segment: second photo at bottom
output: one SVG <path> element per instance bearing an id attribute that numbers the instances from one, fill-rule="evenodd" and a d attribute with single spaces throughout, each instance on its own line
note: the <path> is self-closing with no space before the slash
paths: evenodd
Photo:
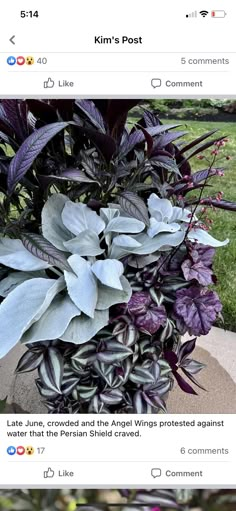
<path id="1" fill-rule="evenodd" d="M 184 511 L 236 511 L 236 490 L 230 489 L 186 489 L 182 488 L 177 490 L 161 489 L 150 489 L 146 490 L 134 489 L 98 489 L 20 489 L 0 490 L 0 511 L 79 511 L 171 511 L 175 510 Z"/>

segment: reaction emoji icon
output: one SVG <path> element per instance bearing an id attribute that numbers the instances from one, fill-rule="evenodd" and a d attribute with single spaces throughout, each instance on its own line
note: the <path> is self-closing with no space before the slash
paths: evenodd
<path id="1" fill-rule="evenodd" d="M 34 454 L 34 448 L 31 446 L 27 446 L 25 450 L 26 454 L 30 456 Z"/>
<path id="2" fill-rule="evenodd" d="M 17 65 L 21 65 L 20 66 L 25 64 L 25 58 L 22 56 L 18 56 L 17 59 Z"/>
<path id="3" fill-rule="evenodd" d="M 17 449 L 17 454 L 19 455 L 23 455 L 25 452 L 25 448 L 22 446 L 18 446 Z"/>
<path id="4" fill-rule="evenodd" d="M 26 59 L 26 64 L 30 66 L 34 64 L 34 58 L 31 56 L 27 56 Z"/>

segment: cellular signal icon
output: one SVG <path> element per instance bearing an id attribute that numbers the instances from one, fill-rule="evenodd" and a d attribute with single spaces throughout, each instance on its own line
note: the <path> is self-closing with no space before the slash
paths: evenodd
<path id="1" fill-rule="evenodd" d="M 196 18 L 197 16 L 197 11 L 193 11 L 192 13 L 186 14 L 186 18 Z"/>

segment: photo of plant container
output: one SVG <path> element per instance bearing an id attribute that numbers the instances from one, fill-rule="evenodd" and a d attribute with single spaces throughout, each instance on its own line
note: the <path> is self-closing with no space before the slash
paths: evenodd
<path id="1" fill-rule="evenodd" d="M 4 356 L 19 343 L 27 348 L 18 363 L 17 372 L 23 373 L 37 370 L 36 384 L 40 395 L 50 413 L 158 413 L 167 411 L 167 398 L 176 383 L 184 393 L 195 394 L 204 390 L 195 375 L 205 366 L 192 358 L 198 336 L 207 335 L 216 321 L 223 317 L 221 300 L 214 288 L 217 281 L 213 266 L 215 252 L 228 245 L 230 239 L 218 239 L 210 233 L 212 208 L 236 211 L 236 203 L 222 198 L 222 192 L 211 193 L 212 180 L 225 174 L 222 162 L 229 163 L 231 156 L 224 153 L 228 135 L 211 130 L 190 141 L 185 140 L 188 133 L 180 123 L 164 123 L 153 110 L 138 106 L 139 117 L 132 122 L 129 112 L 141 102 L 131 100 L 96 100 L 2 100 L 0 104 L 0 207 L 1 211 L 0 266 L 0 357 Z M 197 158 L 203 167 L 196 171 L 190 165 Z"/>
<path id="2" fill-rule="evenodd" d="M 14 511 L 18 510 L 31 511 L 109 511 L 171 511 L 175 510 L 184 511 L 234 511 L 236 503 L 236 490 L 219 489 L 195 490 L 181 488 L 177 490 L 160 489 L 158 490 L 141 490 L 137 489 L 129 490 L 118 490 L 112 489 L 108 490 L 44 489 L 36 489 L 0 490 L 0 511 Z"/>

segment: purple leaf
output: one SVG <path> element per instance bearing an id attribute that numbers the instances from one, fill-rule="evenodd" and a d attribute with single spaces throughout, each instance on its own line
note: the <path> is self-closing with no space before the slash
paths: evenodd
<path id="1" fill-rule="evenodd" d="M 197 338 L 193 338 L 195 339 L 192 339 L 183 343 L 180 348 L 179 353 L 179 360 L 181 363 L 183 359 L 192 353 L 195 348 Z"/>
<path id="2" fill-rule="evenodd" d="M 207 199 L 202 199 L 201 202 L 202 205 L 212 206 L 216 208 L 222 209 L 230 211 L 236 211 L 236 202 L 221 200 L 206 198 Z"/>
<path id="3" fill-rule="evenodd" d="M 176 301 L 174 305 L 174 313 L 183 320 L 187 327 L 190 335 L 206 335 L 210 330 L 218 314 L 222 308 L 219 298 L 216 292 L 210 291 L 204 288 L 194 286 L 187 289 L 181 289 L 176 292 Z"/>
<path id="4" fill-rule="evenodd" d="M 204 265 L 204 266 L 211 267 L 213 263 L 213 261 L 215 254 L 215 250 L 214 248 L 199 244 L 196 245 L 196 244 L 191 247 L 190 252 L 191 257 L 194 263 L 197 263 L 201 261 Z"/>
<path id="5" fill-rule="evenodd" d="M 65 253 L 59 250 L 42 236 L 37 234 L 31 233 L 23 234 L 21 237 L 22 242 L 26 249 L 35 256 L 49 263 L 49 264 L 71 272 L 71 268 L 68 263 Z"/>
<path id="6" fill-rule="evenodd" d="M 67 169 L 63 171 L 62 171 L 60 175 L 39 175 L 37 176 L 40 182 L 47 185 L 51 183 L 51 182 L 60 181 L 71 181 L 81 183 L 95 183 L 95 180 L 88 177 L 82 170 L 76 169 Z"/>
<path id="7" fill-rule="evenodd" d="M 178 361 L 178 357 L 176 353 L 170 350 L 165 350 L 164 355 L 165 360 L 168 362 L 172 370 L 173 371 L 177 371 L 178 367 L 177 365 Z"/>
<path id="8" fill-rule="evenodd" d="M 137 315 L 145 313 L 150 305 L 151 305 L 152 301 L 151 297 L 148 291 L 140 291 L 142 292 L 137 292 L 133 293 L 126 307 L 131 315 Z"/>
<path id="9" fill-rule="evenodd" d="M 151 308 L 145 313 L 136 317 L 135 320 L 135 324 L 138 329 L 143 332 L 149 335 L 153 335 L 160 327 L 165 325 L 167 317 L 165 307 L 163 306 L 158 306 L 160 307 L 155 307 Z"/>
<path id="10" fill-rule="evenodd" d="M 184 276 L 187 281 L 195 280 L 201 284 L 201 285 L 206 286 L 211 285 L 213 282 L 212 277 L 213 273 L 211 269 L 210 268 L 205 266 L 203 262 L 200 261 L 196 263 L 194 263 L 189 259 L 188 259 L 183 262 L 181 266 Z"/>
<path id="11" fill-rule="evenodd" d="M 121 206 L 122 209 L 132 217 L 137 219 L 145 223 L 145 225 L 149 226 L 149 216 L 147 207 L 144 201 L 135 193 L 128 191 L 124 191 L 119 197 L 119 202 Z"/>
<path id="12" fill-rule="evenodd" d="M 10 195 L 12 193 L 17 183 L 22 179 L 33 163 L 36 158 L 49 141 L 58 133 L 67 126 L 67 123 L 60 122 L 47 125 L 37 130 L 26 139 L 23 143 L 20 148 L 15 155 L 10 164 L 8 176 L 8 191 Z"/>
<path id="13" fill-rule="evenodd" d="M 179 138 L 180 138 L 187 134 L 189 132 L 183 131 L 178 131 L 180 132 L 166 133 L 164 134 L 157 138 L 157 139 L 155 142 L 153 150 L 153 153 L 155 153 L 157 149 L 162 149 L 171 143 Z"/>
<path id="14" fill-rule="evenodd" d="M 188 379 L 198 387 L 201 389 L 205 391 L 206 390 L 196 379 L 193 375 L 184 368 L 181 368 L 183 372 Z"/>
<path id="15" fill-rule="evenodd" d="M 192 175 L 192 180 L 193 184 L 197 184 L 201 182 L 201 181 L 205 181 L 207 178 L 218 175 L 218 172 L 224 170 L 221 168 L 207 168 L 209 169 L 204 169 L 196 172 L 193 174 Z"/>
<path id="16" fill-rule="evenodd" d="M 126 139 L 124 143 L 121 145 L 119 153 L 119 158 L 121 159 L 133 149 L 138 144 L 145 141 L 145 136 L 141 129 L 140 130 L 136 130 L 130 133 L 128 139 Z M 158 135 L 171 129 L 173 129 L 178 127 L 181 125 L 177 124 L 179 125 L 162 125 L 146 128 L 146 132 L 153 137 Z"/>
<path id="17" fill-rule="evenodd" d="M 174 376 L 180 388 L 186 393 L 190 394 L 197 395 L 197 393 L 183 378 L 178 372 L 173 372 Z"/>
<path id="18" fill-rule="evenodd" d="M 103 118 L 100 112 L 96 107 L 93 101 L 82 99 L 76 101 L 76 105 L 84 112 L 96 128 L 97 128 L 103 133 L 107 132 L 106 131 Z"/>
<path id="19" fill-rule="evenodd" d="M 8 100 L 3 100 L 2 103 L 7 120 L 11 127 L 14 131 L 17 137 L 18 141 L 23 141 L 27 136 L 27 107 L 26 102 L 14 99 L 10 99 Z"/>
<path id="20" fill-rule="evenodd" d="M 180 155 L 186 152 L 194 147 L 205 140 L 207 138 L 208 138 L 218 131 L 219 130 L 213 130 L 209 132 L 208 132 L 194 140 L 185 146 L 181 148 L 178 152 L 178 155 Z"/>

